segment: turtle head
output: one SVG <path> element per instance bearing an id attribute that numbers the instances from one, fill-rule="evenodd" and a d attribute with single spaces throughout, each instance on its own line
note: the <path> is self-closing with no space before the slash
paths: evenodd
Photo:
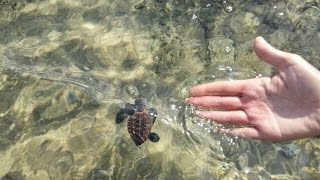
<path id="1" fill-rule="evenodd" d="M 146 103 L 144 98 L 140 95 L 136 98 L 135 102 L 136 110 L 139 112 L 145 111 L 144 110 L 146 107 Z"/>

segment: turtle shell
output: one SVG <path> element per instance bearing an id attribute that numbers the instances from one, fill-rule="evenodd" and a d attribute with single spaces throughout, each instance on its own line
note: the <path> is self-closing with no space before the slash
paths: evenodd
<path id="1" fill-rule="evenodd" d="M 139 144 L 140 145 L 145 142 L 148 138 L 151 128 L 153 125 L 153 121 L 151 120 L 149 114 L 144 111 L 142 112 L 136 112 L 135 114 L 131 115 L 128 121 L 127 125 L 128 131 L 132 139 L 138 147 Z"/>

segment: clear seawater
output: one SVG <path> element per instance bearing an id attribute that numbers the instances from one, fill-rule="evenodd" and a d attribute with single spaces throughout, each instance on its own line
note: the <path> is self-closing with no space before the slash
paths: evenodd
<path id="1" fill-rule="evenodd" d="M 228 137 L 216 133 L 216 124 L 207 123 L 193 115 L 193 108 L 183 103 L 190 86 L 201 83 L 220 80 L 245 79 L 271 75 L 274 70 L 256 57 L 252 49 L 253 39 L 257 36 L 262 36 L 274 46 L 285 51 L 298 53 L 316 67 L 320 69 L 320 0 L 292 0 L 288 1 L 246 0 L 221 1 L 207 0 L 84 0 L 26 0 L 22 1 L 0 0 L 0 177 L 6 179 L 147 179 L 318 179 L 320 175 L 320 141 L 315 138 L 276 144 L 252 141 Z M 152 130 L 160 135 L 160 141 L 156 143 L 148 141 L 138 147 L 132 141 L 127 131 L 126 122 L 115 124 L 115 115 L 126 102 L 132 103 L 139 93 L 148 100 L 148 105 L 157 109 L 159 115 Z"/>

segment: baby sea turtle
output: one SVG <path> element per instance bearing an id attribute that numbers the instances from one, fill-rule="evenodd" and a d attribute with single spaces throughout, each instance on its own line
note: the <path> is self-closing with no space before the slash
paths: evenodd
<path id="1" fill-rule="evenodd" d="M 130 135 L 132 139 L 135 143 L 138 146 L 145 142 L 148 139 L 153 142 L 158 142 L 160 138 L 159 138 L 158 134 L 154 133 L 155 132 L 150 132 L 153 125 L 156 119 L 157 115 L 157 110 L 154 108 L 146 108 L 146 105 L 145 100 L 142 96 L 138 96 L 136 100 L 135 99 L 135 104 L 125 103 L 125 107 L 121 108 L 119 112 L 116 115 L 116 123 L 118 124 L 125 120 L 127 117 L 128 119 L 127 128 Z"/>

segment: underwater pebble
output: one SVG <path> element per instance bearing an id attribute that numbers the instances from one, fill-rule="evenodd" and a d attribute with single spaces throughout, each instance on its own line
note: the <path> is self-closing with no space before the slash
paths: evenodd
<path id="1" fill-rule="evenodd" d="M 130 85 L 126 87 L 126 92 L 131 96 L 135 97 L 139 95 L 139 93 L 137 87 L 132 85 Z"/>

